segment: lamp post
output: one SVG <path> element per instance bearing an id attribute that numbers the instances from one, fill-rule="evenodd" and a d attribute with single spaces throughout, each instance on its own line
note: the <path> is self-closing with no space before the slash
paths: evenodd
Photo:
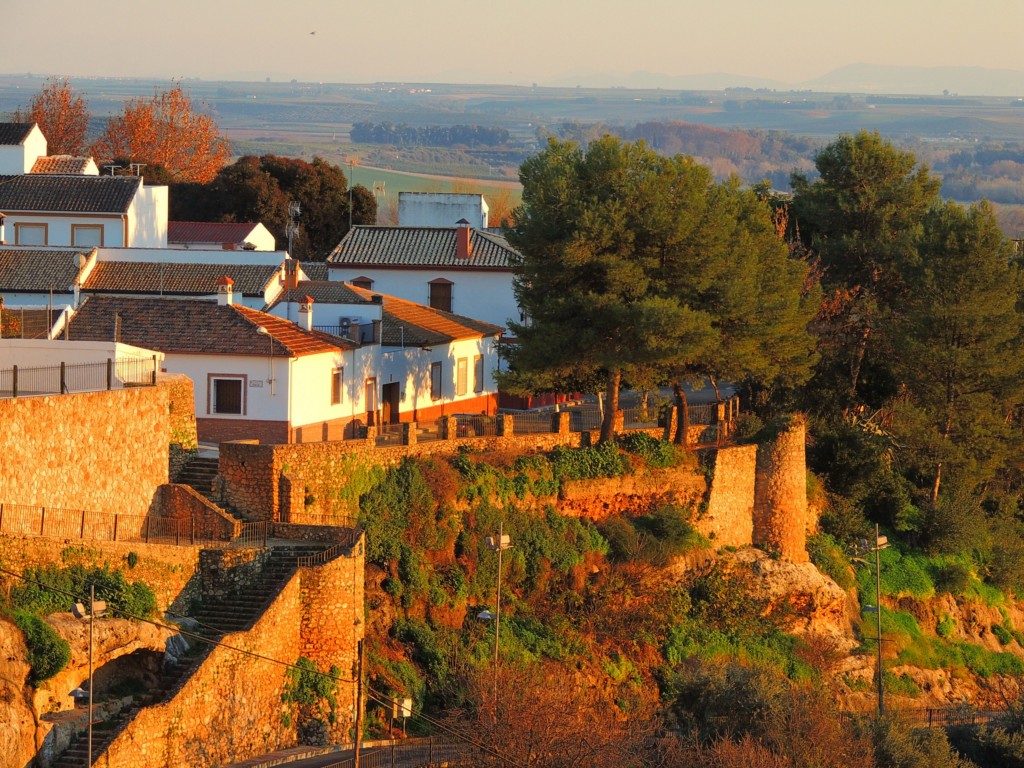
<path id="1" fill-rule="evenodd" d="M 257 326 L 257 332 L 263 335 L 266 335 L 268 339 L 268 352 L 269 374 L 268 382 L 270 386 L 270 392 L 271 396 L 274 396 L 274 382 L 273 359 L 273 338 L 268 329 L 262 326 Z"/>
<path id="2" fill-rule="evenodd" d="M 511 547 L 510 536 L 503 534 L 503 522 L 500 522 L 498 536 L 488 536 L 485 541 L 487 548 L 497 552 L 498 559 L 497 564 L 496 609 L 494 616 L 495 622 L 494 669 L 494 690 L 495 716 L 497 716 L 498 664 L 499 658 L 500 620 L 500 599 L 502 568 L 502 552 Z"/>
<path id="3" fill-rule="evenodd" d="M 72 611 L 76 618 L 82 619 L 87 616 L 89 621 L 89 679 L 88 704 L 87 766 L 92 766 L 93 699 L 94 684 L 93 679 L 93 670 L 94 617 L 98 614 L 102 616 L 106 609 L 106 601 L 95 601 L 94 586 L 90 584 L 90 602 L 88 612 L 80 603 L 76 603 Z"/>
<path id="4" fill-rule="evenodd" d="M 880 535 L 878 525 L 876 523 L 875 540 L 873 545 L 866 540 L 862 540 L 858 549 L 863 554 L 873 551 L 875 555 L 876 585 L 876 606 L 865 605 L 864 612 L 872 612 L 876 613 L 877 657 L 877 698 L 878 716 L 884 715 L 884 704 L 882 632 L 880 577 L 880 551 L 889 547 L 888 538 Z"/>

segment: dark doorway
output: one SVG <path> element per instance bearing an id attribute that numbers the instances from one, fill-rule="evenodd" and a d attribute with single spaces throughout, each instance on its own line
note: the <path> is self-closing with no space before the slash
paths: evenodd
<path id="1" fill-rule="evenodd" d="M 384 384 L 382 388 L 382 421 L 386 424 L 396 424 L 400 422 L 400 414 L 399 410 L 400 398 L 400 384 L 396 382 L 392 383 Z"/>
<path id="2" fill-rule="evenodd" d="M 365 386 L 366 422 L 368 426 L 376 426 L 377 394 L 375 378 L 366 379 Z"/>

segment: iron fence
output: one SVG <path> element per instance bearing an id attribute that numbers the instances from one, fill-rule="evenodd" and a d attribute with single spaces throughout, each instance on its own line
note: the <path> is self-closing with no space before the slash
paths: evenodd
<path id="1" fill-rule="evenodd" d="M 643 404 L 629 407 L 623 409 L 623 426 L 627 429 L 634 429 L 655 428 L 662 424 L 662 409 L 658 406 L 652 404 L 642 405 Z"/>
<path id="2" fill-rule="evenodd" d="M 497 435 L 497 421 L 494 417 L 481 414 L 460 414 L 453 416 L 456 420 L 456 437 L 488 437 Z"/>
<path id="3" fill-rule="evenodd" d="M 715 423 L 718 409 L 718 403 L 707 403 L 709 404 L 687 405 L 687 411 L 689 424 L 694 425 L 709 425 Z"/>
<path id="4" fill-rule="evenodd" d="M 122 358 L 93 363 L 68 364 L 63 362 L 55 366 L 39 366 L 35 367 L 17 366 L 0 370 L 0 398 L 12 398 L 89 392 L 155 385 L 158 368 L 157 358 Z"/>
<path id="5" fill-rule="evenodd" d="M 988 723 L 1006 713 L 1001 711 L 981 710 L 962 706 L 958 707 L 934 708 L 913 708 L 893 710 L 885 709 L 888 715 L 911 727 L 920 728 L 942 728 L 983 724 Z M 873 710 L 860 712 L 842 712 L 844 718 L 850 720 L 876 718 L 877 714 Z"/>
<path id="6" fill-rule="evenodd" d="M 465 762 L 475 755 L 476 751 L 469 745 L 452 737 L 432 737 L 424 739 L 412 739 L 380 745 L 364 747 L 360 750 L 360 768 L 431 768 L 437 766 L 469 764 Z M 324 768 L 349 768 L 354 766 L 354 757 L 348 757 L 324 766 Z"/>
<path id="7" fill-rule="evenodd" d="M 550 411 L 503 411 L 501 412 L 512 417 L 514 434 L 543 434 L 555 431 L 553 425 L 555 414 Z"/>
<path id="8" fill-rule="evenodd" d="M 442 439 L 444 435 L 439 419 L 432 422 L 421 422 L 417 423 L 417 442 L 434 442 Z"/>

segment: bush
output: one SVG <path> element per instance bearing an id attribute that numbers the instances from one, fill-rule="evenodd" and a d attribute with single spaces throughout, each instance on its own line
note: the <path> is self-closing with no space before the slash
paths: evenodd
<path id="1" fill-rule="evenodd" d="M 645 432 L 629 432 L 617 438 L 619 444 L 625 451 L 642 457 L 648 466 L 655 468 L 666 468 L 680 464 L 685 455 L 679 447 L 667 441 L 655 438 Z"/>
<path id="2" fill-rule="evenodd" d="M 956 562 L 939 563 L 934 570 L 934 581 L 937 592 L 950 594 L 959 596 L 965 594 L 972 584 L 973 580 L 973 575 L 971 571 L 966 565 Z"/>
<path id="3" fill-rule="evenodd" d="M 936 633 L 940 638 L 947 639 L 952 636 L 956 628 L 956 621 L 948 614 L 943 614 L 942 619 L 936 624 Z"/>
<path id="4" fill-rule="evenodd" d="M 122 573 L 113 571 L 106 567 L 87 569 L 78 564 L 62 568 L 55 565 L 25 569 L 23 582 L 10 591 L 13 608 L 41 615 L 70 610 L 72 599 L 67 594 L 75 595 L 87 604 L 90 585 L 94 587 L 96 599 L 106 601 L 113 615 L 132 617 L 147 618 L 156 613 L 156 599 L 153 590 L 142 581 L 128 582 Z"/>
<path id="5" fill-rule="evenodd" d="M 849 590 L 856 585 L 856 581 L 851 563 L 846 553 L 832 535 L 824 533 L 809 538 L 807 542 L 808 551 L 812 562 L 819 571 L 829 577 L 845 590 Z"/>
<path id="6" fill-rule="evenodd" d="M 51 626 L 34 614 L 24 611 L 16 611 L 14 615 L 14 623 L 24 635 L 29 657 L 30 670 L 30 681 L 34 684 L 50 679 L 65 668 L 70 659 L 70 646 Z"/>
<path id="7" fill-rule="evenodd" d="M 628 466 L 614 442 L 606 442 L 594 447 L 575 448 L 556 447 L 550 455 L 555 477 L 560 480 L 575 480 L 607 478 L 621 476 L 627 472 Z"/>

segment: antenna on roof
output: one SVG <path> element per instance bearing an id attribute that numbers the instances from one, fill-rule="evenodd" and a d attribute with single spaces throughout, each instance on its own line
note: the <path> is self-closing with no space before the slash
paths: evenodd
<path id="1" fill-rule="evenodd" d="M 111 164 L 113 165 L 108 165 L 102 166 L 110 171 L 110 176 L 116 175 L 115 170 L 125 167 L 120 165 L 115 165 Z"/>
<path id="2" fill-rule="evenodd" d="M 288 253 L 292 254 L 293 238 L 299 233 L 299 228 L 298 219 L 301 214 L 301 207 L 299 201 L 290 201 L 288 205 L 288 213 L 289 219 L 286 226 L 286 235 L 288 239 Z"/>
<path id="3" fill-rule="evenodd" d="M 130 174 L 133 176 L 141 176 L 141 169 L 145 167 L 147 164 L 135 163 L 131 163 L 129 167 L 130 167 Z"/>

